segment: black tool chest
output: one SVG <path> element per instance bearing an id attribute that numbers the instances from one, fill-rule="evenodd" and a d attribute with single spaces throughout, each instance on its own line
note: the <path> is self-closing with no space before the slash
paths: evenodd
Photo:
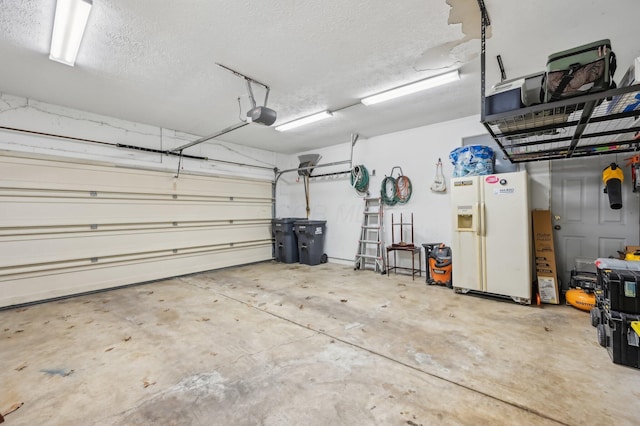
<path id="1" fill-rule="evenodd" d="M 599 344 L 606 348 L 613 362 L 617 364 L 640 368 L 640 271 L 608 269 L 598 269 L 596 289 L 596 305 L 591 312 L 592 325 L 597 327 L 597 336 Z"/>

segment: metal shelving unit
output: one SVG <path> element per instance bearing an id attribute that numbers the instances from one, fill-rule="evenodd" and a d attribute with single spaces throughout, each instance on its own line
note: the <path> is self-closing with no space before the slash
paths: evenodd
<path id="1" fill-rule="evenodd" d="M 510 161 L 515 163 L 589 156 L 640 150 L 640 136 L 636 135 L 640 130 L 640 84 L 571 98 L 555 102 L 546 103 L 493 115 L 485 115 L 485 75 L 486 29 L 490 22 L 483 0 L 478 0 L 481 15 L 481 120 L 488 131 Z"/>
<path id="2" fill-rule="evenodd" d="M 547 103 L 498 114 L 484 116 L 481 121 L 512 163 L 579 157 L 640 150 L 640 138 L 635 134 L 640 131 L 640 84 L 581 96 L 551 103 Z"/>

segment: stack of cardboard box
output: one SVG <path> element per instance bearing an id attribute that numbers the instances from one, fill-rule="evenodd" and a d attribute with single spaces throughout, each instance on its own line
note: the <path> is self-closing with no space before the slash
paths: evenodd
<path id="1" fill-rule="evenodd" d="M 551 214 L 550 210 L 534 210 L 532 214 L 534 243 L 536 270 L 539 297 L 542 303 L 559 304 L 559 289 L 557 274 Z"/>

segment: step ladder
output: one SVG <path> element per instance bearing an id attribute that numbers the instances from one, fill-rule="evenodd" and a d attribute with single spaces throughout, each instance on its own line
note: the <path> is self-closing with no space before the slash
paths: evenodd
<path id="1" fill-rule="evenodd" d="M 368 266 L 373 267 L 373 270 L 382 274 L 386 273 L 385 263 L 383 234 L 383 202 L 381 197 L 364 197 L 364 207 L 363 218 L 357 252 L 355 258 L 355 269 L 365 270 Z"/>

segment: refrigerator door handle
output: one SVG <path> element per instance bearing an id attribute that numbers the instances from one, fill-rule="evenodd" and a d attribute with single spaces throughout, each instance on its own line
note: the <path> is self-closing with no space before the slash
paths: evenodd
<path id="1" fill-rule="evenodd" d="M 484 202 L 480 204 L 479 212 L 480 232 L 478 235 L 482 236 L 486 236 L 486 221 L 485 208 L 485 204 Z"/>
<path id="2" fill-rule="evenodd" d="M 475 236 L 476 251 L 476 275 L 478 280 L 477 289 L 482 291 L 486 291 L 485 280 L 483 274 L 485 257 L 484 259 L 482 231 L 483 233 L 483 223 L 484 219 L 482 215 L 483 205 L 485 203 L 475 203 L 473 207 L 474 224 L 476 237 Z"/>
<path id="3" fill-rule="evenodd" d="M 480 207 L 479 203 L 474 203 L 473 208 L 473 229 L 478 237 L 482 235 L 481 233 L 483 231 L 481 230 L 482 226 L 481 223 L 482 219 L 480 215 Z"/>

